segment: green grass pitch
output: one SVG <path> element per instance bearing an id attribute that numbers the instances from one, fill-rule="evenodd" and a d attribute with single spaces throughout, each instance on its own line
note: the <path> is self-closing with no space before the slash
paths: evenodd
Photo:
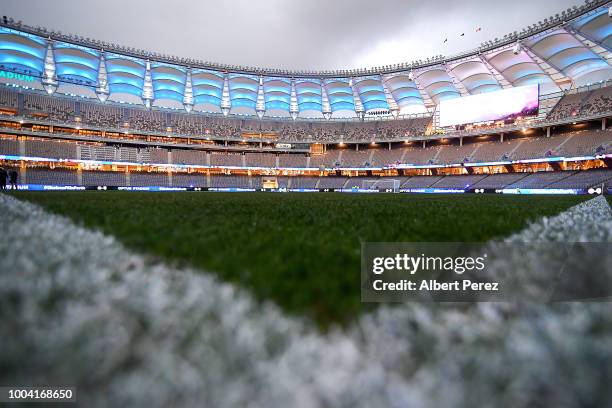
<path id="1" fill-rule="evenodd" d="M 55 213 L 65 215 L 82 224 L 113 235 L 131 249 L 159 257 L 181 265 L 189 265 L 216 274 L 220 279 L 240 285 L 262 300 L 272 300 L 290 314 L 308 317 L 322 327 L 349 322 L 367 307 L 360 303 L 360 245 L 364 241 L 445 242 L 480 242 L 507 235 L 524 227 L 529 221 L 545 215 L 553 215 L 588 198 L 583 196 L 421 195 L 388 194 L 286 193 L 169 193 L 93 192 L 18 192 L 16 196 L 36 203 Z"/>

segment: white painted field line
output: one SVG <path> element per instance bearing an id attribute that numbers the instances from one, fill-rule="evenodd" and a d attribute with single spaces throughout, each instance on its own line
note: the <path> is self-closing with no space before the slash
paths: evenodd
<path id="1" fill-rule="evenodd" d="M 324 335 L 294 319 L 286 318 L 275 306 L 255 304 L 247 293 L 218 282 L 209 275 L 189 270 L 179 270 L 131 253 L 113 238 L 76 226 L 65 218 L 49 214 L 37 207 L 0 194 L 0 224 L 3 232 L 0 243 L 0 383 L 72 383 L 79 387 L 79 400 L 89 406 L 203 406 L 212 407 L 423 406 L 478 406 L 480 402 L 506 406 L 595 404 L 602 406 L 611 401 L 608 385 L 598 380 L 612 376 L 612 364 L 597 364 L 612 360 L 612 308 L 606 304 L 523 305 L 494 304 L 454 307 L 438 305 L 409 304 L 380 309 L 364 317 L 351 329 Z M 561 224 L 575 228 L 572 233 L 611 241 L 610 209 L 600 198 L 528 227 L 523 233 L 526 240 L 532 235 L 562 239 L 557 227 Z"/>

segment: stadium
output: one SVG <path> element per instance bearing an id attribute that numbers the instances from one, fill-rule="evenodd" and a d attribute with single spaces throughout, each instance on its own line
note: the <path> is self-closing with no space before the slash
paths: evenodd
<path id="1" fill-rule="evenodd" d="M 207 62 L 192 58 L 145 50 L 72 34 L 2 15 L 0 26 L 0 183 L 5 179 L 0 197 L 0 403 L 21 404 L 4 396 L 12 389 L 63 387 L 78 396 L 68 402 L 84 406 L 422 407 L 451 406 L 609 406 L 612 402 L 612 320 L 612 254 L 612 1 L 589 0 L 535 22 L 526 13 L 522 28 L 458 53 L 368 68 L 317 70 L 256 67 Z M 509 288 L 501 294 L 475 294 L 476 298 L 427 293 L 428 297 L 368 292 L 369 279 L 392 279 L 363 271 L 370 259 L 410 251 L 463 261 L 468 254 L 487 253 L 479 261 L 494 283 Z M 550 282 L 572 271 L 582 282 Z"/>

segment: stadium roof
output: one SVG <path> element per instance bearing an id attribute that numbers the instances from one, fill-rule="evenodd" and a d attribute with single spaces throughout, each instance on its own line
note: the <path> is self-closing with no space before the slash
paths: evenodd
<path id="1" fill-rule="evenodd" d="M 60 86 L 75 86 L 96 95 L 103 101 L 108 98 L 143 103 L 148 107 L 154 104 L 215 112 L 284 116 L 298 116 L 363 115 L 368 112 L 388 110 L 392 115 L 430 111 L 441 100 L 535 83 L 546 93 L 612 78 L 612 19 L 608 15 L 612 2 L 595 0 L 562 12 L 520 31 L 484 43 L 477 49 L 449 57 L 437 56 L 427 60 L 369 69 L 309 72 L 224 65 L 168 56 L 29 26 L 8 19 L 0 22 L 0 68 L 17 73 L 25 73 L 40 78 L 40 84 L 51 94 Z"/>

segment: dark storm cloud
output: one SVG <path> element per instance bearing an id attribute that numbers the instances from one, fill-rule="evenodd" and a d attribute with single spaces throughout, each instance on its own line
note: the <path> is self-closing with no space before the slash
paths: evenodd
<path id="1" fill-rule="evenodd" d="M 490 0 L 438 1 L 374 0 L 319 0 L 299 1 L 279 0 L 257 1 L 250 0 L 214 1 L 180 0 L 169 2 L 156 2 L 141 0 L 120 0 L 90 1 L 58 0 L 44 2 L 33 0 L 10 0 L 3 2 L 2 13 L 30 24 L 162 53 L 211 61 L 243 65 L 303 69 L 331 69 L 390 64 L 440 54 L 449 55 L 476 47 L 482 42 L 525 27 L 575 4 L 575 0 L 520 0 L 499 2 Z M 484 29 L 478 33 L 474 31 L 479 25 Z"/>

